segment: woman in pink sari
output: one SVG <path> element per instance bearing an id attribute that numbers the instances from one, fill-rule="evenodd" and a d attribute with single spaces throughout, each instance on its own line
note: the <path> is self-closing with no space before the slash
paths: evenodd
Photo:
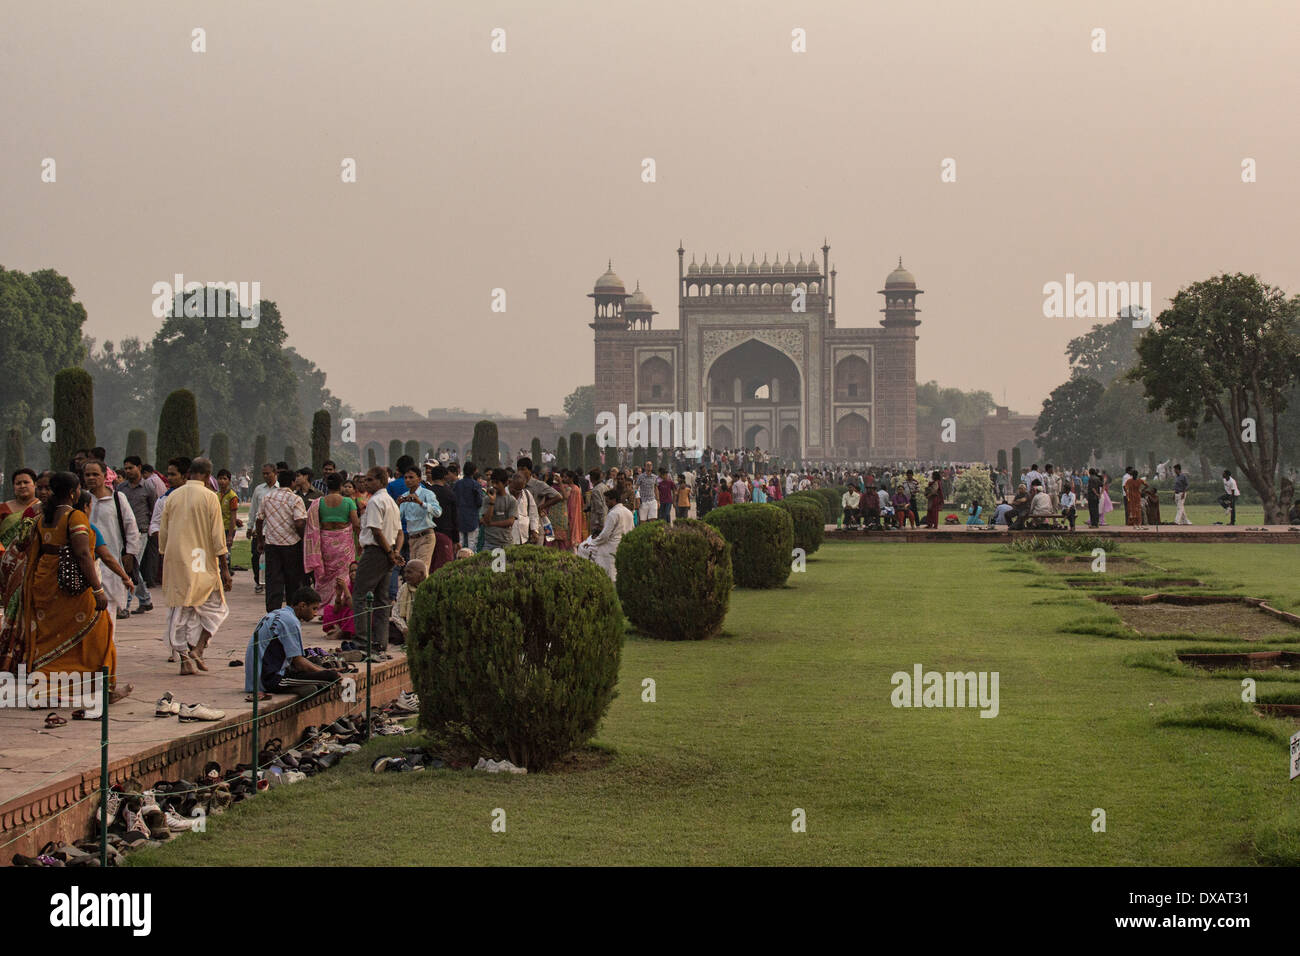
<path id="1" fill-rule="evenodd" d="M 336 473 L 326 477 L 327 495 L 312 502 L 309 508 L 304 536 L 304 569 L 314 574 L 315 588 L 327 601 L 334 593 L 340 578 L 346 588 L 350 564 L 356 559 L 354 542 L 360 523 L 355 500 L 341 495 L 342 477 Z"/>
<path id="2" fill-rule="evenodd" d="M 583 506 L 582 476 L 576 471 L 570 471 L 567 475 L 567 480 L 565 485 L 569 532 L 568 543 L 568 550 L 572 551 L 576 549 L 577 545 L 587 538 L 588 534 Z"/>

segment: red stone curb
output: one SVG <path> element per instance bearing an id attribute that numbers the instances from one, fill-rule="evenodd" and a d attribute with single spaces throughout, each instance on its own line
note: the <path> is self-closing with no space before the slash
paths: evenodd
<path id="1" fill-rule="evenodd" d="M 0 844 L 7 844 L 0 853 L 1 859 L 11 859 L 15 853 L 31 856 L 49 841 L 71 842 L 93 835 L 93 821 L 100 803 L 95 799 L 84 799 L 98 792 L 100 775 L 97 756 L 87 756 L 94 769 L 82 770 L 0 805 Z M 108 779 L 110 786 L 134 778 L 147 786 L 159 779 L 196 779 L 207 762 L 215 760 L 227 769 L 251 761 L 252 709 L 233 715 L 199 733 L 189 734 L 109 762 Z M 356 703 L 343 703 L 341 684 L 311 699 L 288 704 L 259 720 L 259 740 L 264 742 L 278 736 L 286 741 L 297 741 L 307 726 L 328 724 L 342 716 L 365 709 L 364 673 L 356 682 Z M 409 662 L 404 658 L 372 666 L 371 704 L 379 708 L 411 688 Z"/>

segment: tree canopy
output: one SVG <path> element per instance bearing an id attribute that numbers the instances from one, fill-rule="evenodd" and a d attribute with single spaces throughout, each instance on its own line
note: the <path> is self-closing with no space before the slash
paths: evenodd
<path id="1" fill-rule="evenodd" d="M 28 433 L 36 432 L 42 419 L 52 415 L 53 377 L 62 369 L 80 364 L 84 356 L 81 331 L 86 318 L 84 306 L 72 300 L 75 292 L 70 280 L 50 268 L 29 274 L 0 267 L 0 427 L 16 427 Z"/>
<path id="2" fill-rule="evenodd" d="M 1300 383 L 1300 299 L 1287 299 L 1281 290 L 1261 282 L 1255 275 L 1223 274 L 1182 289 L 1137 343 L 1138 361 L 1128 376 L 1143 385 L 1150 411 L 1162 411 L 1183 438 L 1195 441 L 1203 425 L 1221 430 L 1238 469 L 1262 497 L 1266 523 L 1282 522 L 1277 496 L 1282 422 L 1289 398 Z"/>
<path id="3" fill-rule="evenodd" d="M 1103 422 L 1099 407 L 1104 391 L 1101 385 L 1091 377 L 1076 377 L 1055 388 L 1044 403 L 1034 429 L 1036 443 L 1048 458 L 1070 466 L 1083 466 L 1095 454 L 1100 454 L 1104 436 Z"/>

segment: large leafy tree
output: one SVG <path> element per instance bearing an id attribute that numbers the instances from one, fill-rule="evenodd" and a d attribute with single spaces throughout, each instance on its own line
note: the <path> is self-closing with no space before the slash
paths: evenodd
<path id="1" fill-rule="evenodd" d="M 1281 422 L 1287 408 L 1287 399 L 1300 381 L 1300 301 L 1248 274 L 1220 275 L 1182 289 L 1137 344 L 1139 360 L 1128 376 L 1143 385 L 1151 411 L 1163 411 L 1184 438 L 1194 441 L 1203 425 L 1222 430 L 1239 473 L 1257 490 L 1264 506 L 1266 524 L 1286 521 L 1278 500 Z M 1254 419 L 1255 441 L 1246 441 L 1244 419 Z"/>
<path id="2" fill-rule="evenodd" d="M 1150 452 L 1161 458 L 1171 455 L 1180 455 L 1188 451 L 1186 443 L 1178 434 L 1176 429 L 1163 415 L 1149 411 L 1142 387 L 1126 378 L 1113 380 L 1107 387 L 1098 404 L 1101 420 L 1098 453 L 1117 458 L 1129 450 L 1144 460 Z"/>
<path id="3" fill-rule="evenodd" d="M 1070 340 L 1065 348 L 1070 364 L 1072 377 L 1090 377 L 1105 387 L 1130 370 L 1136 361 L 1136 345 L 1142 331 L 1133 327 L 1133 318 L 1126 314 L 1108 323 L 1094 325 L 1088 333 Z"/>
<path id="4" fill-rule="evenodd" d="M 83 358 L 82 329 L 87 313 L 81 304 L 73 301 L 75 290 L 67 278 L 49 268 L 29 274 L 0 267 L 0 426 L 19 428 L 28 433 L 37 432 L 41 419 L 52 416 L 52 392 L 54 375 L 62 369 L 80 364 Z"/>
<path id="5" fill-rule="evenodd" d="M 566 416 L 565 429 L 569 431 L 585 431 L 595 427 L 596 410 L 595 405 L 595 385 L 585 385 L 577 388 L 564 399 L 563 410 Z"/>
<path id="6" fill-rule="evenodd" d="M 1104 390 L 1097 381 L 1089 377 L 1078 377 L 1070 380 L 1053 390 L 1045 401 L 1034 428 L 1036 442 L 1048 458 L 1070 466 L 1081 466 L 1101 450 L 1103 426 L 1099 406 Z"/>
<path id="7" fill-rule="evenodd" d="M 168 316 L 152 341 L 154 368 L 154 395 L 158 401 L 176 389 L 186 389 L 194 394 L 198 409 L 200 433 L 225 432 L 235 437 L 266 433 L 274 443 L 295 442 L 306 446 L 307 417 L 301 414 L 291 360 L 284 346 L 286 334 L 276 303 L 262 299 L 257 325 L 247 329 L 237 316 L 237 297 L 227 289 L 218 293 L 227 296 L 226 318 Z"/>

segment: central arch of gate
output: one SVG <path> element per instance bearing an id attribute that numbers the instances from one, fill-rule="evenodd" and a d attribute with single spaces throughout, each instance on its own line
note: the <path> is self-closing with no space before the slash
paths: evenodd
<path id="1" fill-rule="evenodd" d="M 805 431 L 803 392 L 803 377 L 797 364 L 788 354 L 756 338 L 750 338 L 717 356 L 707 370 L 705 378 L 706 442 L 714 448 L 760 448 L 778 451 L 784 459 L 802 458 Z"/>

